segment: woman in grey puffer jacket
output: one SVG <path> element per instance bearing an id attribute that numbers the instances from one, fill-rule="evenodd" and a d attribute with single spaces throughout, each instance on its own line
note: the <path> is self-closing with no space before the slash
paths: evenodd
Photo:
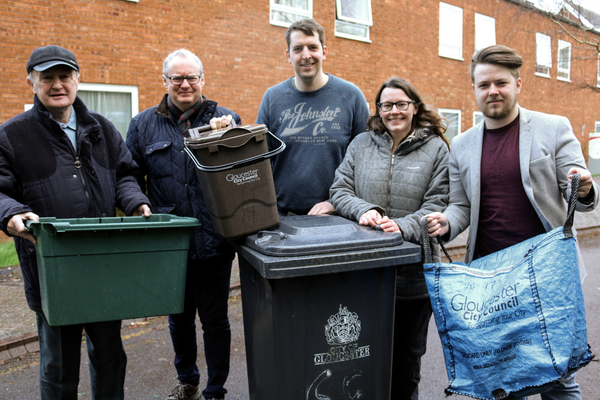
<path id="1" fill-rule="evenodd" d="M 438 114 L 426 107 L 414 85 L 400 78 L 394 77 L 385 81 L 376 96 L 377 110 L 367 121 L 368 131 L 357 136 L 350 144 L 344 159 L 336 171 L 335 179 L 330 191 L 330 197 L 337 213 L 347 218 L 359 221 L 360 225 L 380 226 L 385 232 L 401 232 L 405 241 L 421 244 L 420 218 L 433 211 L 444 211 L 448 202 L 449 181 L 447 165 L 449 156 L 449 144 L 444 135 L 445 129 Z M 420 379 L 420 360 L 426 349 L 427 330 L 432 311 L 422 270 L 422 263 L 398 267 L 392 381 L 392 399 L 418 399 L 418 386 Z"/>

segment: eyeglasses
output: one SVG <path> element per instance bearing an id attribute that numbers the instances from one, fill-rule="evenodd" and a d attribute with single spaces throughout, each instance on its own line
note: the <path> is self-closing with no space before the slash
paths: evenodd
<path id="1" fill-rule="evenodd" d="M 197 84 L 200 80 L 202 76 L 203 75 L 199 75 L 177 76 L 166 76 L 165 74 L 165 78 L 166 78 L 174 85 L 181 85 L 185 79 L 186 81 L 187 79 L 188 84 L 192 85 Z"/>
<path id="2" fill-rule="evenodd" d="M 399 101 L 394 103 L 390 102 L 381 103 L 377 103 L 377 105 L 382 111 L 387 112 L 392 111 L 394 104 L 398 110 L 401 111 L 406 111 L 411 103 L 414 104 L 418 103 L 415 101 Z"/>

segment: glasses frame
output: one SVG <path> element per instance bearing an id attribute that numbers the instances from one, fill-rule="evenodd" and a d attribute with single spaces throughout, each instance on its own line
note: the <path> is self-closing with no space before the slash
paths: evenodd
<path id="1" fill-rule="evenodd" d="M 172 85 L 179 85 L 183 84 L 183 81 L 186 80 L 189 82 L 187 83 L 191 85 L 198 84 L 203 77 L 202 73 L 201 75 L 196 75 L 176 76 L 170 76 L 164 75 L 165 78 L 169 80 Z M 198 78 L 198 82 L 192 83 L 190 83 L 189 78 Z M 179 83 L 173 82 L 173 79 L 181 79 L 183 80 Z"/>
<path id="2" fill-rule="evenodd" d="M 392 111 L 394 106 L 400 111 L 407 111 L 410 106 L 410 104 L 416 104 L 419 102 L 410 100 L 411 101 L 404 100 L 400 100 L 402 101 L 395 102 L 391 103 L 391 102 L 381 103 L 377 103 L 377 105 L 381 111 L 386 112 L 390 112 Z M 392 105 L 389 110 L 384 110 L 382 106 L 387 103 L 393 104 Z M 397 103 L 407 103 L 407 104 L 406 108 L 400 108 Z"/>

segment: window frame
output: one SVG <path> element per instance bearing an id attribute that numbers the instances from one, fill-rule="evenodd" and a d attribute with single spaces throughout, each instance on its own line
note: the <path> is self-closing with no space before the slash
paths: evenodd
<path id="1" fill-rule="evenodd" d="M 342 20 L 344 21 L 356 23 L 362 25 L 366 25 L 371 26 L 373 25 L 372 10 L 371 0 L 364 0 L 367 4 L 368 15 L 368 19 L 363 21 L 363 20 L 356 19 L 349 17 L 341 15 L 342 4 L 342 0 L 336 0 L 336 19 Z"/>
<path id="2" fill-rule="evenodd" d="M 475 46 L 475 52 L 480 50 L 491 45 L 496 45 L 496 35 L 495 18 L 479 13 L 475 13 L 475 38 L 474 42 Z M 478 42 L 482 42 L 482 33 L 485 32 L 487 33 L 487 29 L 492 22 L 493 28 L 493 43 L 491 44 L 483 43 L 478 46 Z"/>
<path id="3" fill-rule="evenodd" d="M 94 83 L 90 83 L 80 82 L 78 86 L 78 91 L 100 92 L 109 93 L 129 93 L 131 96 L 131 118 L 135 117 L 139 112 L 139 90 L 138 86 L 128 85 L 102 84 Z M 125 135 L 123 135 L 123 136 L 125 140 Z"/>
<path id="4" fill-rule="evenodd" d="M 370 34 L 370 28 L 373 24 L 372 5 L 370 0 L 364 0 L 367 4 L 368 20 L 364 20 L 364 21 L 348 17 L 341 15 L 342 4 L 342 0 L 335 0 L 335 5 L 336 9 L 335 12 L 334 33 L 336 37 L 341 37 L 343 38 L 371 43 Z M 355 27 L 365 28 L 366 32 L 366 36 L 359 36 L 338 30 L 338 26 L 345 26 L 343 25 Z"/>
<path id="5" fill-rule="evenodd" d="M 78 91 L 87 91 L 102 92 L 125 93 L 130 93 L 132 101 L 132 118 L 136 116 L 139 112 L 139 90 L 138 86 L 128 85 L 102 84 L 94 83 L 90 83 L 80 82 L 78 86 Z"/>
<path id="6" fill-rule="evenodd" d="M 552 46 L 552 42 L 551 37 L 540 32 L 536 32 L 536 54 L 535 75 L 537 76 L 549 78 L 551 77 L 550 73 L 552 66 L 552 55 L 551 57 L 552 52 L 551 48 Z M 547 65 L 539 63 L 541 57 L 542 59 L 543 54 L 540 54 L 540 49 L 542 45 L 546 45 L 546 43 L 541 43 L 539 39 L 547 40 L 547 54 L 549 58 L 549 62 Z M 538 67 L 547 68 L 547 73 L 542 72 L 538 71 Z"/>
<path id="7" fill-rule="evenodd" d="M 457 128 L 457 132 L 455 136 L 449 137 L 447 134 L 447 130 L 445 134 L 449 141 L 450 141 L 455 137 L 461 134 L 462 132 L 461 122 L 462 118 L 462 111 L 463 110 L 459 109 L 438 108 L 438 115 L 440 115 L 440 117 L 445 118 L 441 113 L 454 114 L 458 116 L 457 120 L 458 122 Z"/>
<path id="8" fill-rule="evenodd" d="M 308 3 L 308 10 L 301 9 L 293 7 L 277 4 L 275 4 L 275 0 L 270 0 L 269 16 L 270 24 L 276 26 L 288 28 L 293 22 L 288 23 L 272 19 L 273 11 L 278 11 L 283 13 L 287 13 L 299 15 L 305 18 L 313 18 L 313 0 L 306 0 Z"/>
<path id="9" fill-rule="evenodd" d="M 484 118 L 484 116 L 482 112 L 480 111 L 474 111 L 473 114 L 473 125 L 471 126 L 475 126 L 479 123 L 476 123 L 476 121 L 477 117 L 481 117 L 483 122 Z"/>
<path id="10" fill-rule="evenodd" d="M 571 56 L 572 46 L 570 42 L 561 40 L 558 40 L 557 63 L 557 79 L 560 80 L 570 82 L 570 78 Z M 567 63 L 568 64 L 567 69 L 561 68 L 561 49 L 569 48 Z M 566 77 L 560 75 L 566 73 Z"/>
<path id="11" fill-rule="evenodd" d="M 336 18 L 335 23 L 335 36 L 347 39 L 365 42 L 368 43 L 372 43 L 372 40 L 370 38 L 370 27 L 366 25 L 358 24 L 353 24 Z M 341 25 L 353 26 L 364 27 L 366 28 L 366 36 L 360 36 L 354 35 L 338 30 L 338 24 Z"/>
<path id="12" fill-rule="evenodd" d="M 464 47 L 463 46 L 463 21 L 464 15 L 463 8 L 442 2 L 439 2 L 439 27 L 438 25 L 439 34 L 438 43 L 439 41 L 438 52 L 439 56 L 446 58 L 464 61 L 463 54 Z M 442 28 L 443 21 L 447 30 L 452 30 L 449 22 L 443 18 L 452 14 L 444 14 L 444 10 L 447 12 L 453 12 L 461 16 L 454 21 L 454 29 L 460 32 L 460 46 L 456 46 L 455 42 L 451 40 L 447 42 L 445 41 L 449 35 L 448 36 Z M 460 29 L 456 28 L 460 25 Z"/>

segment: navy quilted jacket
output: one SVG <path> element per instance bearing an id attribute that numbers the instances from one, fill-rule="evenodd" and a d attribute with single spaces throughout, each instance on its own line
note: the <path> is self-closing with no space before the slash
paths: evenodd
<path id="1" fill-rule="evenodd" d="M 167 95 L 165 95 L 159 105 L 141 112 L 131 121 L 126 140 L 127 146 L 140 167 L 139 183 L 143 190 L 147 184 L 148 195 L 152 203 L 154 212 L 199 218 L 201 225 L 192 231 L 189 253 L 192 258 L 204 259 L 221 254 L 232 253 L 233 249 L 223 237 L 214 230 L 196 175 L 196 168 L 184 149 L 183 137 L 175 123 L 170 117 L 167 105 Z M 216 102 L 203 98 L 203 107 L 192 127 L 197 127 L 209 124 L 210 119 L 229 114 L 233 116 L 237 124 L 241 124 L 241 119 L 237 114 L 226 108 L 218 106 Z"/>

